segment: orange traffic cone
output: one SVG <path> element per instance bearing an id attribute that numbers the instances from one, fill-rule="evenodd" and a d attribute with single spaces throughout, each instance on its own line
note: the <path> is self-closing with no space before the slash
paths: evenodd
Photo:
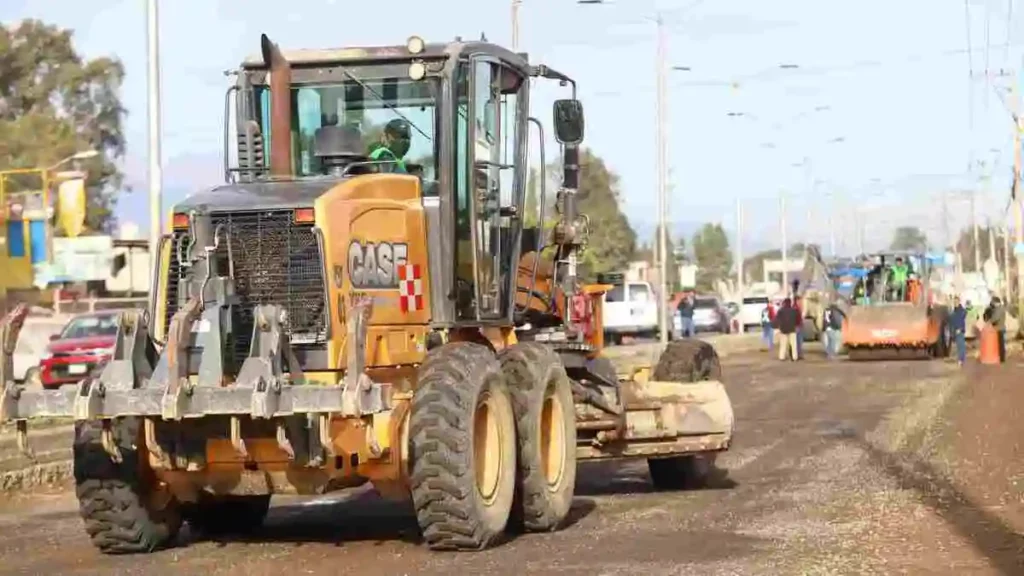
<path id="1" fill-rule="evenodd" d="M 985 324 L 979 335 L 979 362 L 983 364 L 1000 364 L 998 339 L 998 335 L 995 329 L 989 324 Z"/>

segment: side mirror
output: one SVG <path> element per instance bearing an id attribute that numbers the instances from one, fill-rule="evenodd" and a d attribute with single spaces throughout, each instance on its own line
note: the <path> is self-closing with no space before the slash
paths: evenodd
<path id="1" fill-rule="evenodd" d="M 60 334 L 58 333 L 56 334 L 52 334 L 49 336 L 49 340 L 52 341 L 56 341 L 60 339 Z"/>
<path id="2" fill-rule="evenodd" d="M 561 144 L 578 145 L 584 140 L 584 115 L 581 101 L 574 99 L 561 99 L 554 102 L 554 125 L 556 138 Z"/>

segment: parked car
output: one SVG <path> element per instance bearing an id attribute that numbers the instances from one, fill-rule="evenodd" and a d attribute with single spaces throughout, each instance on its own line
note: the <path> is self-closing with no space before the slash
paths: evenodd
<path id="1" fill-rule="evenodd" d="M 743 298 L 743 304 L 739 316 L 742 326 L 745 330 L 759 328 L 761 324 L 762 312 L 768 307 L 769 299 L 767 296 L 749 296 Z"/>
<path id="2" fill-rule="evenodd" d="M 41 383 L 44 388 L 57 388 L 63 385 L 76 383 L 88 375 L 95 367 L 108 359 L 115 344 L 119 312 L 97 312 L 75 316 L 58 334 L 53 335 L 40 360 L 39 373 Z"/>
<path id="3" fill-rule="evenodd" d="M 713 296 L 698 296 L 694 302 L 694 330 L 697 332 L 714 332 L 726 334 L 729 333 L 730 320 L 728 311 L 718 298 Z"/>

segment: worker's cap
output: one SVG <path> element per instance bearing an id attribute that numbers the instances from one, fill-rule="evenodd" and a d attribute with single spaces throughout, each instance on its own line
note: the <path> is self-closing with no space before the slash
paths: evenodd
<path id="1" fill-rule="evenodd" d="M 397 137 L 407 139 L 411 138 L 411 130 L 408 122 L 403 119 L 397 118 L 388 122 L 385 127 L 385 133 Z"/>

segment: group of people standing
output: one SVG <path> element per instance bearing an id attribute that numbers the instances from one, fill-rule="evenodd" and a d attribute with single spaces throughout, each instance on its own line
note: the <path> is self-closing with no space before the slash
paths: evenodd
<path id="1" fill-rule="evenodd" d="M 762 313 L 761 321 L 763 341 L 771 352 L 776 345 L 779 361 L 796 361 L 803 358 L 803 313 L 799 297 L 784 299 L 779 307 L 769 301 Z M 966 337 L 971 309 L 969 300 L 964 306 L 959 297 L 954 297 L 952 310 L 948 322 L 949 336 L 956 349 L 958 364 L 962 366 L 966 358 Z M 836 359 L 840 350 L 843 321 L 847 316 L 834 302 L 824 310 L 823 321 L 825 350 L 829 359 Z M 997 332 L 999 360 L 1003 364 L 1007 358 L 1006 342 L 1006 309 L 999 297 L 993 297 L 989 305 L 982 314 L 982 320 Z"/>
<path id="2" fill-rule="evenodd" d="M 784 299 L 778 308 L 770 301 L 763 310 L 761 320 L 763 340 L 770 351 L 778 344 L 778 357 L 780 361 L 795 361 L 803 359 L 803 322 L 804 316 L 799 296 Z M 836 359 L 840 348 L 842 325 L 845 314 L 838 306 L 833 304 L 824 309 L 823 322 L 826 354 L 829 359 Z"/>
<path id="3" fill-rule="evenodd" d="M 953 307 L 948 322 L 950 337 L 956 348 L 958 364 L 962 367 L 966 359 L 966 335 L 972 306 L 969 300 L 964 306 L 958 296 L 953 299 Z M 1004 305 L 999 297 L 992 297 L 989 306 L 983 311 L 982 320 L 991 326 L 996 332 L 998 340 L 999 363 L 1005 363 L 1007 354 L 1006 349 L 1006 311 Z"/>

